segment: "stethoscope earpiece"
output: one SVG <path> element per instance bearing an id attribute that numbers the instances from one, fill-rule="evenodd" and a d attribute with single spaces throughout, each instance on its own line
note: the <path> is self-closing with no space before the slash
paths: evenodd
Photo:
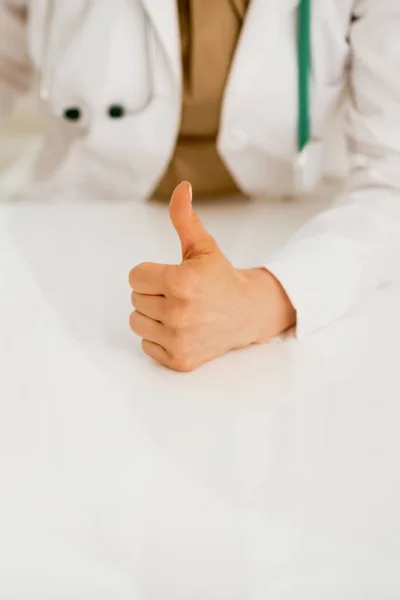
<path id="1" fill-rule="evenodd" d="M 66 120 L 72 122 L 77 122 L 81 120 L 83 116 L 83 112 L 81 107 L 77 106 L 71 106 L 65 108 L 62 112 L 62 117 Z M 106 115 L 111 119 L 120 119 L 125 117 L 129 113 L 123 104 L 113 104 L 107 107 Z"/>
<path id="2" fill-rule="evenodd" d="M 81 110 L 79 107 L 69 107 L 64 110 L 63 115 L 64 119 L 68 120 L 69 121 L 78 121 L 80 120 L 82 115 Z"/>
<path id="3" fill-rule="evenodd" d="M 64 119 L 69 121 L 76 122 L 82 119 L 82 109 L 78 106 L 72 106 L 67 108 L 63 111 L 62 115 Z M 113 104 L 108 107 L 107 111 L 107 115 L 112 119 L 116 119 L 123 118 L 126 114 L 126 110 L 124 106 L 119 104 Z"/>
<path id="4" fill-rule="evenodd" d="M 126 114 L 126 110 L 124 106 L 120 104 L 113 104 L 108 107 L 107 113 L 109 117 L 115 119 L 119 118 L 123 118 Z"/>

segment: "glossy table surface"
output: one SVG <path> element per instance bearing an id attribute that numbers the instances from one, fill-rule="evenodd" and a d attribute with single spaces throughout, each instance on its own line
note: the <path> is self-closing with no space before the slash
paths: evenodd
<path id="1" fill-rule="evenodd" d="M 400 598 L 400 413 L 399 290 L 391 286 L 373 295 L 354 314 L 300 342 L 275 343 L 230 354 L 190 374 L 178 374 L 157 366 L 141 353 L 140 342 L 129 332 L 130 293 L 126 278 L 131 267 L 143 261 L 179 262 L 179 245 L 162 202 L 94 201 L 65 198 L 0 205 L 0 597 L 5 600 L 195 600 L 383 600 Z M 235 266 L 258 265 L 305 220 L 323 205 L 318 198 L 305 202 L 231 199 L 196 203 L 200 215 Z"/>

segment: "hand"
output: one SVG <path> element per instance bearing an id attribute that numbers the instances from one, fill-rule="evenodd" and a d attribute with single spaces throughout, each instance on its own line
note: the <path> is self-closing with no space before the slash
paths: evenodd
<path id="1" fill-rule="evenodd" d="M 295 323 L 295 311 L 279 282 L 266 269 L 236 270 L 221 252 L 215 241 L 202 225 L 192 207 L 192 192 L 190 184 L 183 182 L 174 191 L 170 204 L 170 217 L 180 239 L 182 250 L 182 263 L 178 265 L 168 265 L 144 263 L 134 268 L 130 273 L 129 281 L 132 288 L 132 304 L 136 310 L 131 314 L 130 323 L 132 330 L 143 339 L 142 346 L 145 353 L 163 365 L 178 371 L 191 371 L 203 363 L 234 349 L 269 340 Z"/>

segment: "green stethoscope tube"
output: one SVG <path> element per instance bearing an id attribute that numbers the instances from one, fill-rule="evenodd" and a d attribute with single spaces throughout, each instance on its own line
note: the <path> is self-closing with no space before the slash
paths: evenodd
<path id="1" fill-rule="evenodd" d="M 310 121 L 310 91 L 309 78 L 311 66 L 311 0 L 300 0 L 298 12 L 297 35 L 298 84 L 298 150 L 300 154 L 310 141 L 311 132 Z"/>

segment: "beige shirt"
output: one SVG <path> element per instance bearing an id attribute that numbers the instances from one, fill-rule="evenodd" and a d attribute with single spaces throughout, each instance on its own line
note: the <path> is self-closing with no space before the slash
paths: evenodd
<path id="1" fill-rule="evenodd" d="M 183 82 L 183 100 L 181 126 L 174 155 L 165 174 L 156 191 L 155 196 L 170 196 L 175 186 L 182 180 L 188 180 L 192 183 L 195 194 L 204 196 L 225 194 L 237 192 L 237 186 L 217 153 L 216 146 L 223 95 L 232 60 L 246 12 L 250 0 L 177 0 L 179 9 L 182 56 Z"/>

